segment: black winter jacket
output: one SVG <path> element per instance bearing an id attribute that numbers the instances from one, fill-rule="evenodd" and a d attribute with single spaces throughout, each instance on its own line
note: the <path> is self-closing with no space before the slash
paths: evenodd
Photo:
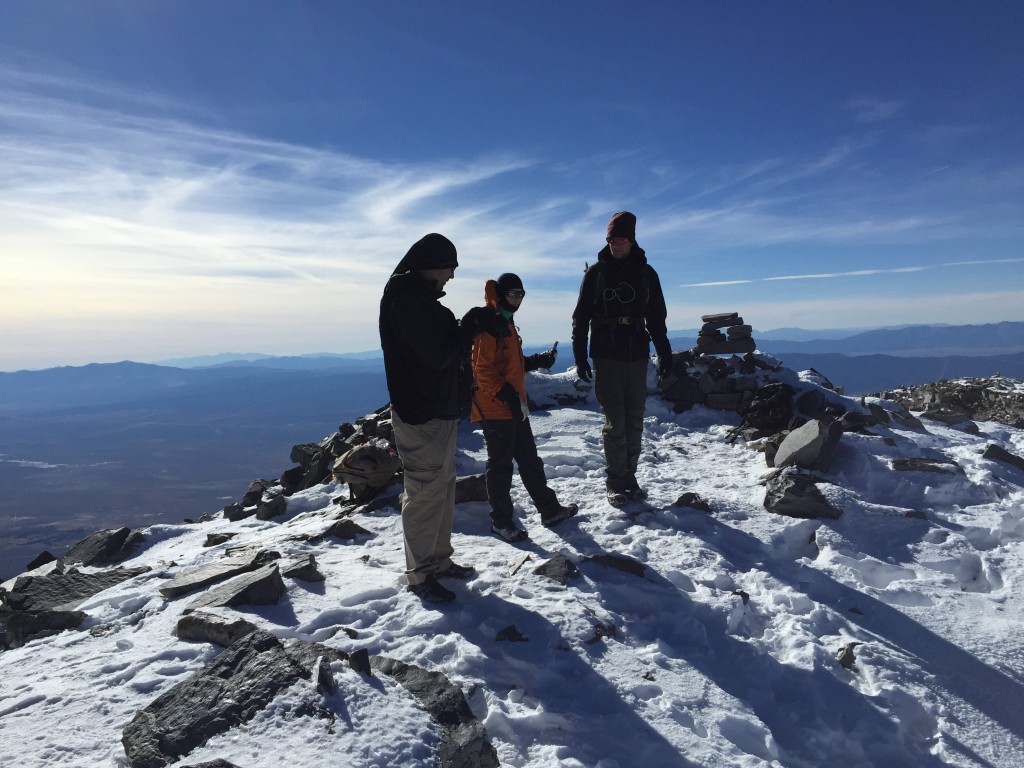
<path id="1" fill-rule="evenodd" d="M 385 288 L 380 306 L 379 328 L 387 381 L 392 407 L 403 421 L 409 424 L 421 424 L 433 419 L 454 420 L 459 419 L 459 362 L 466 352 L 466 342 L 453 313 L 438 301 L 444 295 L 416 271 L 391 276 Z"/>
<path id="2" fill-rule="evenodd" d="M 612 257 L 608 245 L 599 252 L 597 263 L 587 270 L 582 281 L 578 300 L 573 316 L 573 357 L 578 361 L 588 358 L 588 335 L 590 357 L 611 359 L 628 362 L 648 358 L 652 339 L 659 358 L 667 360 L 671 353 L 666 324 L 667 312 L 664 296 L 657 273 L 648 263 L 645 252 L 634 242 L 630 256 L 620 260 Z"/>

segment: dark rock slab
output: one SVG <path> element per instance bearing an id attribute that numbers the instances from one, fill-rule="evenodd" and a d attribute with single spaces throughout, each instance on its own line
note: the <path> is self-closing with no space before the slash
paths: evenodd
<path id="1" fill-rule="evenodd" d="M 176 627 L 176 634 L 180 640 L 188 642 L 206 642 L 224 647 L 228 647 L 258 628 L 243 618 L 232 619 L 202 611 L 184 614 L 179 620 Z"/>
<path id="2" fill-rule="evenodd" d="M 191 612 L 204 608 L 236 606 L 243 605 L 275 605 L 286 590 L 277 564 L 270 564 L 252 572 L 245 573 L 225 583 L 211 589 L 199 597 L 185 611 Z"/>
<path id="3" fill-rule="evenodd" d="M 281 569 L 283 577 L 284 576 L 308 582 L 321 582 L 325 581 L 325 577 L 318 567 L 315 558 L 312 554 L 308 554 L 300 558 L 295 559 L 283 565 Z"/>
<path id="4" fill-rule="evenodd" d="M 559 554 L 534 569 L 534 573 L 544 576 L 557 582 L 562 585 L 566 584 L 568 579 L 578 577 L 579 571 L 575 564 L 562 554 Z"/>
<path id="5" fill-rule="evenodd" d="M 791 431 L 780 444 L 773 458 L 773 464 L 777 467 L 795 466 L 827 473 L 838 448 L 843 432 L 842 426 L 838 422 L 813 419 Z"/>
<path id="6" fill-rule="evenodd" d="M 256 503 L 255 515 L 257 519 L 266 521 L 285 514 L 287 506 L 287 498 L 283 495 L 276 495 Z"/>
<path id="7" fill-rule="evenodd" d="M 63 611 L 54 610 L 34 612 L 15 612 L 6 619 L 2 640 L 6 648 L 11 649 L 23 646 L 27 641 L 53 635 L 69 629 L 77 629 L 86 617 L 83 611 Z"/>
<path id="8" fill-rule="evenodd" d="M 816 486 L 816 482 L 825 482 L 822 478 L 791 472 L 779 472 L 768 479 L 764 505 L 767 510 L 773 513 L 794 518 L 811 519 L 823 518 L 836 519 L 841 516 L 842 511 L 832 507 L 824 496 Z"/>
<path id="9" fill-rule="evenodd" d="M 69 548 L 68 552 L 63 555 L 61 559 L 66 565 L 103 565 L 121 562 L 131 554 L 135 547 L 143 538 L 141 532 L 127 528 L 99 530 Z"/>
<path id="10" fill-rule="evenodd" d="M 239 766 L 224 759 L 217 759 L 197 764 L 192 764 L 185 766 L 181 766 L 181 768 L 240 768 Z"/>
<path id="11" fill-rule="evenodd" d="M 442 728 L 441 740 L 438 747 L 437 762 L 439 768 L 497 768 L 500 764 L 495 750 L 488 739 L 483 725 L 472 713 L 461 691 L 439 672 L 433 672 L 386 657 L 374 656 L 370 661 L 375 671 L 392 677 L 415 697 L 420 704 Z"/>
<path id="12" fill-rule="evenodd" d="M 211 738 L 250 720 L 286 688 L 307 676 L 306 671 L 292 660 L 275 636 L 263 630 L 257 629 L 226 649 L 216 660 L 201 671 L 164 693 L 136 715 L 123 731 L 122 741 L 130 768 L 163 768 L 188 754 Z"/>
<path id="13" fill-rule="evenodd" d="M 487 501 L 487 494 L 485 482 L 483 474 L 458 477 L 456 481 L 455 498 L 455 503 L 457 504 L 475 501 Z"/>
<path id="14" fill-rule="evenodd" d="M 89 597 L 126 580 L 148 571 L 149 567 L 111 569 L 94 573 L 82 573 L 73 568 L 63 573 L 53 573 L 43 576 L 31 576 L 19 578 L 5 597 L 6 606 L 12 611 L 37 612 L 54 609 L 61 610 L 73 610 Z"/>
<path id="15" fill-rule="evenodd" d="M 57 557 L 48 551 L 44 551 L 30 562 L 25 569 L 30 571 L 48 563 L 59 560 Z"/>
<path id="16" fill-rule="evenodd" d="M 1022 470 L 1024 470 L 1024 458 L 1016 455 L 995 444 L 989 444 L 983 454 L 983 458 L 999 461 L 1010 465 Z"/>
<path id="17" fill-rule="evenodd" d="M 964 475 L 965 473 L 961 466 L 954 461 L 922 458 L 896 458 L 891 461 L 891 466 L 894 471 L 912 471 L 954 475 Z"/>
<path id="18" fill-rule="evenodd" d="M 635 576 L 644 577 L 646 568 L 644 564 L 632 558 L 622 555 L 607 553 L 586 558 L 585 562 L 593 562 L 603 566 L 624 572 Z"/>
<path id="19" fill-rule="evenodd" d="M 258 568 L 277 557 L 277 553 L 271 553 L 262 550 L 243 557 L 227 558 L 219 562 L 195 568 L 178 574 L 160 588 L 161 594 L 167 598 L 172 598 L 210 586 Z"/>
<path id="20" fill-rule="evenodd" d="M 673 506 L 684 507 L 688 507 L 697 510 L 707 512 L 712 512 L 711 506 L 695 492 L 683 492 L 675 502 Z"/>

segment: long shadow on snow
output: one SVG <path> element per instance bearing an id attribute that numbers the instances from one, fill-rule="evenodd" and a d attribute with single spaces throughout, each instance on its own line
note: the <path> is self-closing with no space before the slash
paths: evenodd
<path id="1" fill-rule="evenodd" d="M 1018 740 L 1024 740 L 1024 686 L 984 663 L 968 652 L 933 632 L 886 603 L 838 582 L 827 575 L 799 563 L 789 563 L 772 560 L 761 542 L 754 537 L 707 517 L 710 530 L 692 531 L 709 546 L 718 551 L 739 570 L 759 569 L 788 584 L 817 603 L 828 606 L 847 620 L 896 645 L 915 658 L 923 671 L 937 680 L 939 684 L 1003 727 Z M 917 754 L 917 761 L 926 758 Z"/>
<path id="2" fill-rule="evenodd" d="M 573 758 L 590 767 L 610 758 L 625 766 L 658 766 L 662 768 L 698 768 L 624 702 L 620 692 L 576 654 L 554 624 L 538 614 L 490 593 L 472 602 L 473 613 L 492 617 L 494 622 L 467 622 L 459 631 L 488 657 L 487 682 L 492 687 L 522 688 L 541 701 L 543 718 L 553 717 L 564 723 L 565 740 L 549 740 L 550 735 L 559 733 L 548 724 L 537 727 L 538 743 L 561 744 L 560 760 Z M 530 642 L 497 642 L 491 630 L 492 624 L 503 626 L 513 624 Z M 552 650 L 546 661 L 538 662 L 537 646 L 543 642 Z M 545 695 L 552 687 L 552 679 L 564 681 L 560 696 Z M 523 735 L 529 724 L 517 724 L 515 737 Z"/>
<path id="3" fill-rule="evenodd" d="M 824 669 L 804 670 L 779 663 L 769 655 L 727 633 L 724 614 L 685 598 L 673 583 L 646 565 L 646 581 L 655 586 L 638 586 L 635 577 L 625 578 L 611 570 L 594 591 L 577 584 L 581 592 L 597 591 L 607 611 L 629 620 L 627 632 L 641 642 L 660 643 L 666 654 L 686 662 L 711 680 L 718 688 L 746 704 L 769 730 L 782 750 L 781 763 L 812 768 L 822 765 L 942 765 L 941 760 L 907 750 L 897 725 L 882 715 L 865 697 Z M 748 568 L 759 562 L 754 553 L 763 554 L 764 547 L 757 539 L 741 534 L 745 539 L 729 543 L 727 553 L 738 549 L 751 556 Z M 581 551 L 601 552 L 600 546 L 583 530 L 568 538 L 577 546 L 586 538 L 587 542 Z M 855 743 L 866 753 L 859 763 L 849 749 Z M 660 635 L 658 631 L 673 626 L 670 638 Z M 855 735 L 859 725 L 863 728 L 861 741 Z M 598 573 L 592 566 L 585 567 L 588 574 Z M 719 524 L 725 534 L 733 531 Z M 711 546 L 718 550 L 720 544 L 710 541 Z"/>

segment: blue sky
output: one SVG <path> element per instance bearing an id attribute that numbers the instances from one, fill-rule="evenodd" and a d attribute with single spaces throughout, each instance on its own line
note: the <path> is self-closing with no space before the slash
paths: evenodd
<path id="1" fill-rule="evenodd" d="M 855 328 L 910 323 L 979 323 L 1024 319 L 1024 5 L 1008 2 L 744 2 L 614 3 L 588 2 L 54 2 L 7 0 L 0 5 L 0 319 L 0 370 L 131 359 L 147 361 L 225 351 L 291 354 L 376 348 L 377 302 L 387 275 L 413 241 L 433 230 L 454 240 L 462 262 L 445 301 L 458 315 L 482 299 L 483 280 L 509 270 L 522 275 L 529 294 L 519 319 L 527 344 L 566 339 L 584 262 L 595 258 L 610 214 L 628 208 L 639 216 L 637 238 L 662 276 L 674 329 L 695 328 L 702 314 L 738 310 L 753 327 Z"/>

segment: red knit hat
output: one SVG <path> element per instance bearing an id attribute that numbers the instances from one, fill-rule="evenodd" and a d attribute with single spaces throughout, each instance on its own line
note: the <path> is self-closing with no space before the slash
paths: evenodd
<path id="1" fill-rule="evenodd" d="M 636 216 L 630 212 L 626 211 L 621 211 L 613 215 L 609 221 L 607 227 L 607 239 L 615 237 L 627 237 L 631 242 L 635 242 Z"/>

